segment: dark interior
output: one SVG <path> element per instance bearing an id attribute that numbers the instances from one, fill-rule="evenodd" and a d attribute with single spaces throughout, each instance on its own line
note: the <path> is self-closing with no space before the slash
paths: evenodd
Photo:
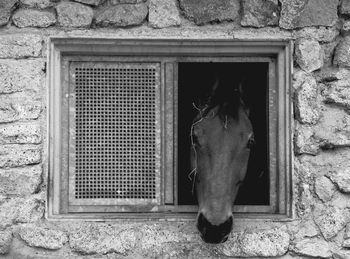
<path id="1" fill-rule="evenodd" d="M 192 183 L 189 179 L 188 176 L 191 171 L 190 164 L 190 150 L 191 146 L 190 137 L 190 130 L 192 122 L 197 112 L 191 104 L 201 99 L 208 91 L 212 86 L 217 76 L 226 78 L 228 77 L 234 80 L 242 80 L 243 84 L 243 91 L 242 96 L 243 100 L 250 110 L 250 119 L 252 123 L 255 137 L 255 144 L 251 149 L 247 173 L 245 180 L 240 189 L 235 202 L 236 205 L 269 205 L 269 194 L 268 143 L 268 63 L 239 63 L 207 62 L 203 63 L 195 62 L 191 63 L 179 63 L 178 84 L 178 205 L 193 205 L 197 204 L 196 195 L 192 193 Z"/>

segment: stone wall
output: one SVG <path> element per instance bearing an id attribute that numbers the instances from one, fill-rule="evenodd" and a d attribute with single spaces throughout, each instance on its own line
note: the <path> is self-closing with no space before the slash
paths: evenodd
<path id="1" fill-rule="evenodd" d="M 222 0 L 218 1 L 202 0 L 76 0 L 72 1 L 56 0 L 0 0 L 0 257 L 9 258 L 128 258 L 156 257 L 165 258 L 237 257 L 326 258 L 350 258 L 350 0 Z M 232 234 L 226 243 L 214 246 L 205 244 L 200 240 L 193 221 L 173 222 L 152 221 L 142 222 L 114 222 L 49 221 L 45 219 L 47 177 L 46 122 L 47 118 L 46 45 L 48 37 L 53 35 L 72 36 L 130 38 L 292 39 L 294 43 L 293 100 L 295 113 L 294 132 L 293 206 L 295 214 L 292 219 L 284 221 L 237 219 Z"/>

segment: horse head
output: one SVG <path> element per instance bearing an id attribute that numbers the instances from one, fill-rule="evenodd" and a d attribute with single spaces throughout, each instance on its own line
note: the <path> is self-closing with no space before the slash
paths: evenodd
<path id="1" fill-rule="evenodd" d="M 192 144 L 191 155 L 192 172 L 194 176 L 194 184 L 197 196 L 199 208 L 197 219 L 197 227 L 201 234 L 202 239 L 206 242 L 211 243 L 218 243 L 226 241 L 233 225 L 233 205 L 240 185 L 243 181 L 247 170 L 247 166 L 250 153 L 250 146 L 253 140 L 253 134 L 252 125 L 249 119 L 247 110 L 241 98 L 241 94 L 240 85 L 234 86 L 228 84 L 217 80 L 213 86 L 211 92 L 204 105 L 194 105 L 198 112 L 191 128 L 191 140 Z"/>

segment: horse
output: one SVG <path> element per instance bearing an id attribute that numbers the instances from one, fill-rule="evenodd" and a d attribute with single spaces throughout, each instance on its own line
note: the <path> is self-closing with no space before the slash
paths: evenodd
<path id="1" fill-rule="evenodd" d="M 246 174 L 251 145 L 255 144 L 252 124 L 249 118 L 249 111 L 242 99 L 242 83 L 232 82 L 232 80 L 224 80 L 216 79 L 208 96 L 193 105 L 197 112 L 191 127 L 191 160 L 193 187 L 196 191 L 199 209 L 197 216 L 196 224 L 202 239 L 208 243 L 221 243 L 226 241 L 232 229 L 233 223 L 233 205 L 240 186 L 244 180 Z"/>

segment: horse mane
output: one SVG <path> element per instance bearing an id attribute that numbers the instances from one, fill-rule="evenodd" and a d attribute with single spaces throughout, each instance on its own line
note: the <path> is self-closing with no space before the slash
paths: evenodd
<path id="1" fill-rule="evenodd" d="M 241 79 L 237 82 L 232 82 L 232 80 L 222 79 L 217 78 L 215 82 L 211 87 L 209 93 L 206 93 L 206 97 L 199 100 L 199 107 L 195 106 L 196 109 L 200 111 L 200 116 L 201 118 L 205 117 L 209 115 L 210 111 L 217 107 L 217 114 L 222 121 L 226 121 L 228 117 L 237 120 L 239 115 L 239 109 L 242 104 L 245 109 L 243 101 L 242 102 Z"/>

